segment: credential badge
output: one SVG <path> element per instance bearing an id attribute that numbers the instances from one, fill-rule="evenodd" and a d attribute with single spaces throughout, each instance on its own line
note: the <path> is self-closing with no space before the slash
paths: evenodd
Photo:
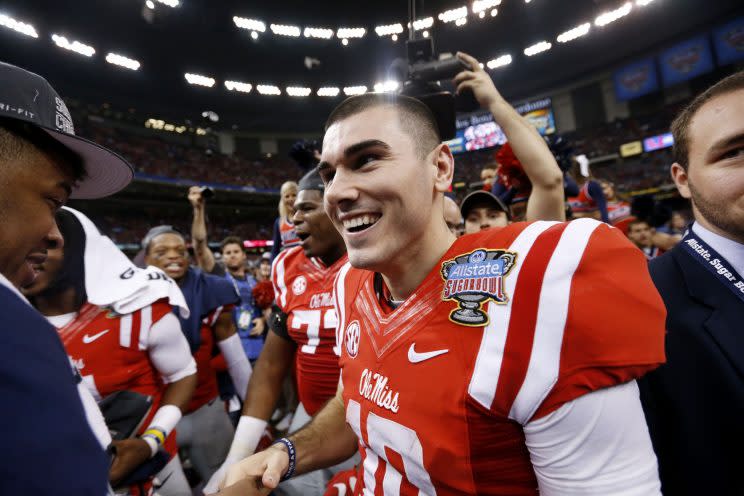
<path id="1" fill-rule="evenodd" d="M 509 299 L 504 290 L 504 280 L 516 262 L 517 254 L 504 250 L 495 250 L 479 249 L 472 252 L 460 255 L 442 264 L 441 273 L 444 280 L 443 300 L 453 300 L 458 303 L 458 307 L 450 313 L 449 317 L 452 322 L 468 326 L 482 326 L 488 324 L 488 315 L 482 309 L 482 305 L 490 300 L 498 304 L 505 304 Z"/>

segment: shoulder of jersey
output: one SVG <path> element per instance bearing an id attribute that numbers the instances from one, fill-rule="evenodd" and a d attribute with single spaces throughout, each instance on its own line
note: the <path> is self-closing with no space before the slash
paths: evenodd
<path id="1" fill-rule="evenodd" d="M 293 267 L 304 261 L 309 260 L 304 253 L 304 251 L 301 246 L 296 246 L 283 250 L 277 257 L 274 263 L 282 262 L 284 266 L 284 270 L 285 276 L 290 273 Z"/>

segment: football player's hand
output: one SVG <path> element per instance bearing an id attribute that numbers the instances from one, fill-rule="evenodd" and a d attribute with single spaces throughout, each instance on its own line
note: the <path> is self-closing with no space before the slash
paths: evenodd
<path id="1" fill-rule="evenodd" d="M 109 479 L 113 485 L 124 478 L 140 465 L 149 459 L 152 453 L 150 447 L 147 442 L 139 438 L 132 438 L 119 441 L 112 442 L 116 449 L 116 455 L 111 466 L 109 474 Z"/>
<path id="2" fill-rule="evenodd" d="M 267 494 L 278 486 L 281 478 L 289 468 L 289 456 L 283 445 L 273 445 L 267 449 L 251 456 L 231 466 L 224 481 L 220 486 L 221 490 L 245 480 L 250 481 L 247 485 L 243 484 L 239 487 L 250 487 L 254 492 L 249 494 Z"/>
<path id="3" fill-rule="evenodd" d="M 227 472 L 230 467 L 238 461 L 238 460 L 228 457 L 223 463 L 220 467 L 212 476 L 204 487 L 203 492 L 206 496 L 218 492 L 220 485 L 226 477 Z"/>
<path id="4" fill-rule="evenodd" d="M 217 493 L 211 493 L 215 496 L 265 496 L 270 494 L 272 490 L 266 487 L 259 487 L 254 480 L 247 479 L 243 479 L 232 485 L 222 489 Z"/>
<path id="5" fill-rule="evenodd" d="M 488 73 L 483 69 L 475 58 L 462 52 L 458 52 L 457 57 L 466 64 L 470 66 L 470 70 L 465 70 L 457 74 L 453 80 L 458 95 L 465 90 L 471 90 L 476 99 L 482 107 L 487 109 L 493 104 L 502 101 L 503 98 L 498 91 Z"/>
<path id="6" fill-rule="evenodd" d="M 198 186 L 190 186 L 188 193 L 188 199 L 191 204 L 193 208 L 200 208 L 204 206 L 204 199 L 202 193 L 202 187 Z"/>

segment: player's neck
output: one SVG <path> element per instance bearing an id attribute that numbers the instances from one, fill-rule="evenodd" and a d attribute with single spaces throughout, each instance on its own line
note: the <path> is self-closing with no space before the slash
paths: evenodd
<path id="1" fill-rule="evenodd" d="M 228 268 L 229 273 L 234 277 L 242 279 L 245 278 L 245 268 L 241 267 L 237 269 L 232 269 Z"/>
<path id="2" fill-rule="evenodd" d="M 42 294 L 33 298 L 35 306 L 40 313 L 46 316 L 52 316 L 63 315 L 79 311 L 76 293 L 74 287 L 69 287 L 61 292 L 51 295 L 46 295 Z"/>
<path id="3" fill-rule="evenodd" d="M 323 263 L 326 267 L 330 267 L 337 261 L 346 253 L 346 248 L 342 241 L 340 244 L 329 250 L 329 252 L 323 255 L 318 257 Z"/>
<path id="4" fill-rule="evenodd" d="M 444 222 L 442 221 L 433 224 L 431 229 L 414 245 L 397 256 L 395 262 L 391 263 L 381 274 L 393 300 L 401 301 L 407 299 L 423 281 L 456 240 L 455 235 L 449 230 Z"/>

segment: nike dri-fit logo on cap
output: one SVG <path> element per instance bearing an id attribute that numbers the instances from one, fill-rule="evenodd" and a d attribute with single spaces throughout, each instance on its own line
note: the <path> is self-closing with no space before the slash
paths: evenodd
<path id="1" fill-rule="evenodd" d="M 448 353 L 448 349 L 437 350 L 428 352 L 416 352 L 414 348 L 416 343 L 412 343 L 408 351 L 408 358 L 411 363 L 419 363 L 444 354 Z"/>
<path id="2" fill-rule="evenodd" d="M 84 344 L 88 344 L 96 340 L 106 334 L 110 330 L 105 330 L 92 336 L 88 336 L 90 335 L 86 334 L 83 336 L 83 342 Z"/>

